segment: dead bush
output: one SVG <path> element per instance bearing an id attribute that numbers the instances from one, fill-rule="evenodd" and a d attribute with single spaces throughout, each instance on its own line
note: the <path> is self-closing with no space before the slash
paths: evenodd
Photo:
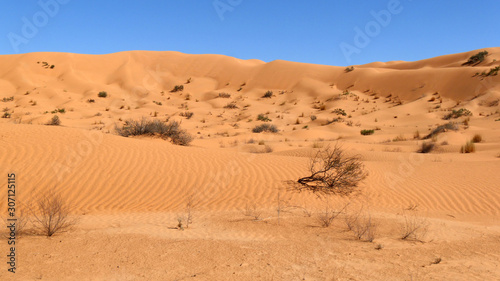
<path id="1" fill-rule="evenodd" d="M 49 193 L 40 197 L 35 201 L 33 206 L 30 206 L 30 213 L 33 219 L 33 225 L 36 231 L 48 237 L 55 235 L 53 234 L 62 233 L 71 230 L 77 222 L 77 218 L 70 216 L 71 208 L 70 204 L 59 194 L 49 192 Z"/>
<path id="2" fill-rule="evenodd" d="M 193 222 L 193 215 L 194 209 L 196 205 L 194 198 L 194 195 L 189 195 L 191 196 L 187 197 L 186 204 L 185 203 L 184 213 L 178 216 L 177 219 L 178 225 L 177 223 L 177 228 L 180 230 L 184 230 L 185 228 L 189 228 L 189 227 Z"/>
<path id="3" fill-rule="evenodd" d="M 256 221 L 261 220 L 261 213 L 258 209 L 257 211 L 257 207 L 256 203 L 251 203 L 247 202 L 243 211 L 242 209 L 242 214 L 245 216 L 253 218 Z"/>
<path id="4" fill-rule="evenodd" d="M 126 137 L 130 136 L 145 135 L 155 136 L 156 135 L 161 137 L 170 139 L 172 143 L 185 146 L 189 144 L 194 138 L 186 131 L 180 128 L 180 123 L 174 121 L 167 123 L 163 122 L 159 120 L 149 120 L 145 118 L 140 119 L 142 120 L 129 120 L 125 121 L 125 124 L 121 127 L 116 126 L 115 129 L 118 135 Z"/>
<path id="5" fill-rule="evenodd" d="M 46 123 L 46 125 L 55 126 L 57 126 L 61 124 L 60 118 L 56 115 L 54 115 L 51 119 L 51 120 Z"/>
<path id="6" fill-rule="evenodd" d="M 339 210 L 338 211 L 333 208 L 332 207 L 328 199 L 329 198 L 326 198 L 324 204 L 324 210 L 318 213 L 318 217 L 317 218 L 320 223 L 322 227 L 329 227 L 338 216 L 343 213 L 343 212 L 348 206 L 348 204 L 345 205 Z"/>
<path id="7" fill-rule="evenodd" d="M 401 228 L 401 239 L 408 240 L 423 241 L 427 233 L 428 229 L 428 222 L 425 218 L 417 216 L 416 210 L 414 209 L 412 210 L 404 210 L 402 214 L 404 221 L 404 223 Z"/>
<path id="8" fill-rule="evenodd" d="M 312 175 L 298 179 L 299 188 L 326 193 L 344 195 L 348 195 L 355 191 L 359 183 L 366 178 L 367 174 L 364 169 L 364 166 L 358 155 L 352 156 L 347 156 L 341 147 L 337 144 L 332 148 L 329 146 L 318 150 L 316 154 L 310 159 L 309 171 Z"/>
<path id="9" fill-rule="evenodd" d="M 355 221 L 352 226 L 352 230 L 356 238 L 357 239 L 363 241 L 371 242 L 375 239 L 376 231 L 376 225 L 373 220 L 370 214 L 360 214 Z"/>

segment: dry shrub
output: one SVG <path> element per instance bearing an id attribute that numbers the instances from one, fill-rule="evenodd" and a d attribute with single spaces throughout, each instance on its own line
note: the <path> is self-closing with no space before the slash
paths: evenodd
<path id="1" fill-rule="evenodd" d="M 432 151 L 435 147 L 436 146 L 434 142 L 422 142 L 420 149 L 417 151 L 420 153 L 428 153 Z"/>
<path id="2" fill-rule="evenodd" d="M 186 119 L 190 119 L 194 114 L 193 112 L 189 111 L 184 111 L 186 112 L 181 112 L 179 115 L 186 118 Z"/>
<path id="3" fill-rule="evenodd" d="M 474 143 L 478 143 L 482 142 L 482 136 L 479 134 L 475 134 L 472 139 L 473 144 Z"/>
<path id="4" fill-rule="evenodd" d="M 401 239 L 408 240 L 423 241 L 428 231 L 428 223 L 427 219 L 423 217 L 419 217 L 417 214 L 416 209 L 409 210 L 404 210 L 402 214 L 404 220 L 404 224 L 401 228 Z"/>
<path id="5" fill-rule="evenodd" d="M 375 238 L 376 233 L 376 229 L 377 227 L 369 213 L 360 213 L 354 222 L 352 226 L 352 231 L 357 239 L 363 241 L 372 242 Z"/>
<path id="6" fill-rule="evenodd" d="M 268 91 L 261 97 L 264 98 L 271 98 L 273 96 L 273 92 L 272 91 Z"/>
<path id="7" fill-rule="evenodd" d="M 193 195 L 189 195 L 191 196 L 188 196 L 183 214 L 178 216 L 177 219 L 178 225 L 177 223 L 177 228 L 180 230 L 184 230 L 184 228 L 189 228 L 189 225 L 193 223 L 193 212 L 196 204 Z"/>
<path id="8" fill-rule="evenodd" d="M 180 123 L 174 121 L 167 123 L 163 122 L 159 120 L 149 120 L 145 118 L 140 119 L 142 120 L 129 120 L 125 121 L 125 125 L 120 128 L 116 125 L 115 129 L 118 135 L 126 137 L 130 136 L 147 135 L 153 136 L 155 135 L 159 136 L 163 138 L 169 138 L 171 142 L 178 145 L 182 145 L 187 146 L 194 138 L 186 131 L 180 128 Z"/>
<path id="9" fill-rule="evenodd" d="M 261 220 L 261 212 L 258 210 L 257 209 L 256 203 L 251 203 L 247 202 L 243 211 L 242 209 L 242 213 L 244 216 L 251 217 L 256 221 Z"/>
<path id="10" fill-rule="evenodd" d="M 261 146 L 255 147 L 251 147 L 250 149 L 250 153 L 258 153 L 256 154 L 265 153 L 269 153 L 273 152 L 273 148 L 268 145 L 264 145 L 263 147 Z"/>
<path id="11" fill-rule="evenodd" d="M 344 217 L 344 222 L 346 226 L 347 230 L 353 232 L 355 238 L 359 240 L 371 242 L 375 239 L 376 231 L 377 227 L 369 212 L 365 211 L 362 205 L 358 210 L 352 211 L 346 211 Z"/>
<path id="12" fill-rule="evenodd" d="M 324 202 L 324 210 L 320 212 L 319 211 L 317 218 L 320 223 L 322 227 L 329 227 L 338 216 L 343 213 L 346 208 L 347 208 L 349 204 L 344 205 L 341 209 L 337 211 L 333 208 L 332 207 L 327 197 Z"/>
<path id="13" fill-rule="evenodd" d="M 218 97 L 221 98 L 230 98 L 231 96 L 231 94 L 222 92 L 218 94 Z"/>
<path id="14" fill-rule="evenodd" d="M 229 109 L 238 109 L 238 107 L 235 102 L 231 102 L 224 106 L 224 108 Z"/>
<path id="15" fill-rule="evenodd" d="M 312 175 L 300 178 L 297 182 L 299 189 L 305 189 L 327 193 L 343 195 L 348 195 L 354 192 L 361 181 L 366 178 L 367 174 L 364 170 L 364 166 L 359 155 L 349 156 L 345 155 L 344 150 L 337 144 L 332 148 L 329 146 L 319 150 L 310 160 L 309 170 Z"/>
<path id="16" fill-rule="evenodd" d="M 46 123 L 46 125 L 57 126 L 61 124 L 60 118 L 56 115 L 54 115 L 51 119 L 51 120 Z"/>
<path id="17" fill-rule="evenodd" d="M 457 131 L 459 128 L 457 124 L 453 122 L 450 122 L 443 125 L 441 125 L 437 127 L 433 130 L 426 136 L 422 138 L 425 139 L 430 139 L 439 134 L 443 132 L 447 132 L 449 130 Z"/>
<path id="18" fill-rule="evenodd" d="M 252 130 L 253 133 L 257 133 L 266 132 L 277 133 L 278 131 L 277 127 L 275 125 L 269 124 L 263 124 L 255 126 Z"/>
<path id="19" fill-rule="evenodd" d="M 467 141 L 465 145 L 461 147 L 460 152 L 461 153 L 471 153 L 475 152 L 475 146 L 474 142 L 470 141 Z"/>
<path id="20" fill-rule="evenodd" d="M 77 219 L 71 216 L 70 213 L 72 209 L 68 202 L 58 193 L 49 192 L 48 195 L 43 195 L 34 202 L 34 206 L 29 207 L 31 215 L 33 219 L 33 226 L 39 233 L 47 236 L 48 237 L 55 235 L 53 234 L 62 233 L 71 230 L 77 222 Z"/>

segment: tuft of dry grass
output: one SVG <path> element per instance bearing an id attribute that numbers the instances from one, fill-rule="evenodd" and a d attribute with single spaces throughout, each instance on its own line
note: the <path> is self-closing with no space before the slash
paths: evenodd
<path id="1" fill-rule="evenodd" d="M 363 241 L 372 242 L 375 238 L 377 226 L 374 222 L 370 214 L 362 214 L 364 215 L 359 216 L 355 222 L 352 228 L 352 230 L 356 238 L 357 239 Z"/>
<path id="2" fill-rule="evenodd" d="M 461 147 L 460 152 L 461 153 L 474 153 L 476 151 L 474 142 L 472 141 L 467 141 L 466 144 Z"/>
<path id="3" fill-rule="evenodd" d="M 338 216 L 343 213 L 343 211 L 347 208 L 349 204 L 346 204 L 342 209 L 338 211 L 332 208 L 332 207 L 327 197 L 324 204 L 324 210 L 318 213 L 317 219 L 320 223 L 322 227 L 329 227 Z"/>
<path id="4" fill-rule="evenodd" d="M 257 221 L 262 219 L 261 217 L 261 213 L 257 208 L 256 203 L 251 203 L 247 202 L 245 206 L 245 209 L 242 210 L 242 214 L 245 216 L 253 218 L 253 220 Z"/>
<path id="5" fill-rule="evenodd" d="M 185 228 L 189 228 L 189 225 L 193 223 L 193 212 L 196 205 L 194 198 L 194 195 L 190 195 L 189 197 L 188 195 L 186 202 L 184 212 L 183 214 L 178 216 L 177 219 L 178 225 L 177 223 L 177 228 L 180 230 L 184 230 Z"/>
<path id="6" fill-rule="evenodd" d="M 423 241 L 428 231 L 428 222 L 426 218 L 421 217 L 417 216 L 416 209 L 412 209 L 408 210 L 404 210 L 402 214 L 404 221 L 404 223 L 401 228 L 401 240 L 408 240 Z"/>
<path id="7" fill-rule="evenodd" d="M 229 109 L 238 109 L 238 107 L 235 102 L 231 102 L 224 106 L 224 108 Z"/>

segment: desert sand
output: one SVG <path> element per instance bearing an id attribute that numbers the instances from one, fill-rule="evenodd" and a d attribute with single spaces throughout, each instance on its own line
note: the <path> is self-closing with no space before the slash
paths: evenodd
<path id="1" fill-rule="evenodd" d="M 500 75 L 476 76 L 500 65 L 500 48 L 485 48 L 490 53 L 483 62 L 474 66 L 462 65 L 469 57 L 484 49 L 412 62 L 376 62 L 365 65 L 354 65 L 352 72 L 340 67 L 279 61 L 242 60 L 220 55 L 191 55 L 174 52 L 131 51 L 104 55 L 88 55 L 64 53 L 36 53 L 0 56 L 0 101 L 4 117 L 0 121 L 0 175 L 16 172 L 18 208 L 42 195 L 58 193 L 72 206 L 72 215 L 80 221 L 71 230 L 48 238 L 28 230 L 17 239 L 17 270 L 15 274 L 7 271 L 8 240 L 0 242 L 0 280 L 500 280 Z M 369 175 L 359 186 L 360 192 L 351 196 L 322 196 L 308 191 L 296 192 L 286 183 L 307 175 L 310 158 L 316 150 L 334 144 L 340 144 L 348 155 L 360 155 Z M 179 146 L 158 137 L 123 137 L 116 134 L 115 127 L 144 117 L 152 119 L 177 121 L 195 138 L 189 146 Z M 360 240 L 345 224 L 355 213 L 372 218 L 373 241 Z M 401 230 L 411 218 L 426 228 L 417 239 L 401 239 Z M 318 217 L 327 207 L 340 212 L 329 227 L 323 227 Z M 428 140 L 421 140 L 435 128 L 451 121 L 456 122 L 458 130 L 448 130 Z M 192 223 L 182 231 L 177 228 L 177 218 L 186 215 L 187 202 L 192 202 Z M 473 153 L 460 153 L 461 147 L 476 134 L 482 136 Z M 264 123 L 276 125 L 279 133 L 253 133 L 251 128 Z M 443 120 L 444 115 L 462 107 L 473 115 Z M 437 147 L 429 153 L 417 153 L 423 142 L 433 142 Z M 5 188 L 0 194 L 0 210 L 7 209 L 7 192 Z M 61 126 L 44 125 L 55 115 L 60 116 Z M 269 123 L 258 120 L 259 113 L 270 118 Z M 360 130 L 372 130 L 374 135 L 361 135 Z M 176 85 L 183 85 L 183 91 L 171 92 Z M 273 92 L 270 98 L 263 97 L 268 90 Z M 104 90 L 107 97 L 97 97 Z"/>

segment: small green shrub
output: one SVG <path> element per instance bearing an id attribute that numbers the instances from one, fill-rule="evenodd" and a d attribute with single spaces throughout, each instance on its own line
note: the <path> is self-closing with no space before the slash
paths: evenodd
<path id="1" fill-rule="evenodd" d="M 14 100 L 14 96 L 10 96 L 12 97 L 4 97 L 2 100 L 2 102 L 9 102 Z"/>
<path id="2" fill-rule="evenodd" d="M 107 92 L 103 91 L 102 91 L 98 93 L 98 97 L 101 98 L 106 98 L 107 96 Z"/>
<path id="3" fill-rule="evenodd" d="M 183 91 L 184 87 L 183 85 L 175 85 L 174 88 L 169 92 L 174 92 Z"/>
<path id="4" fill-rule="evenodd" d="M 466 62 L 462 65 L 476 65 L 484 61 L 484 60 L 488 54 L 488 51 L 482 51 L 470 57 L 467 62 Z"/>
<path id="5" fill-rule="evenodd" d="M 2 114 L 2 118 L 11 118 L 11 114 L 7 112 L 4 112 L 3 116 Z"/>
<path id="6" fill-rule="evenodd" d="M 252 129 L 252 132 L 257 133 L 266 132 L 277 133 L 278 131 L 277 127 L 275 125 L 269 124 L 260 124 L 262 125 L 258 125 Z"/>
<path id="7" fill-rule="evenodd" d="M 361 135 L 370 135 L 374 134 L 375 130 L 369 130 L 365 129 L 360 131 Z"/>
<path id="8" fill-rule="evenodd" d="M 345 111 L 346 110 L 340 109 L 342 108 L 338 108 L 332 111 L 332 113 L 334 113 L 338 115 L 346 116 L 347 115 Z"/>
<path id="9" fill-rule="evenodd" d="M 352 66 L 348 67 L 347 66 L 344 70 L 345 73 L 348 73 L 354 70 L 354 67 Z"/>
<path id="10" fill-rule="evenodd" d="M 448 114 L 443 117 L 444 120 L 448 120 L 454 118 L 454 119 L 458 118 L 462 116 L 472 116 L 472 112 L 465 108 L 461 108 L 457 110 L 452 110 L 452 112 Z"/>
<path id="11" fill-rule="evenodd" d="M 489 72 L 482 72 L 481 74 L 477 73 L 477 75 L 484 77 L 492 76 L 496 76 L 500 70 L 500 66 L 496 66 L 496 67 L 490 69 Z"/>
<path id="12" fill-rule="evenodd" d="M 60 109 L 58 108 L 50 112 L 53 114 L 58 113 L 63 113 L 64 115 L 65 111 L 66 113 L 65 108 Z"/>

